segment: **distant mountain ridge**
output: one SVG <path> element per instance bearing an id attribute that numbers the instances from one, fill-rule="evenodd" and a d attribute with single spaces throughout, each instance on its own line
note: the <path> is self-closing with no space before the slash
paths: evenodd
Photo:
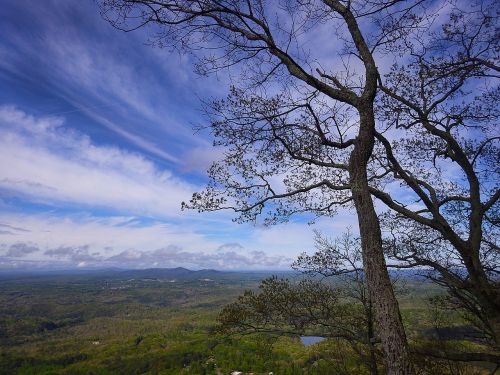
<path id="1" fill-rule="evenodd" d="M 227 271 L 219 271 L 211 269 L 192 270 L 182 267 L 178 267 L 174 268 L 156 268 L 140 269 L 120 271 L 117 276 L 132 278 L 140 278 L 175 279 L 200 278 L 219 277 L 225 274 L 231 274 L 235 272 Z"/>
<path id="2" fill-rule="evenodd" d="M 209 269 L 192 270 L 182 267 L 175 267 L 173 268 L 122 269 L 118 268 L 86 269 L 46 270 L 0 270 L 0 280 L 5 279 L 11 279 L 36 278 L 40 277 L 45 278 L 64 276 L 70 278 L 75 278 L 116 279 L 120 280 L 135 279 L 153 279 L 173 281 L 191 281 L 200 279 L 223 280 L 254 279 L 261 279 L 274 275 L 278 277 L 293 278 L 301 277 L 300 273 L 292 270 L 288 271 L 283 270 L 267 271 L 262 270 L 258 271 L 250 271 L 252 270 L 240 271 L 219 270 Z M 389 270 L 391 277 L 401 277 L 407 279 L 424 279 L 425 270 L 421 269 L 405 269 L 401 270 Z"/>
<path id="3" fill-rule="evenodd" d="M 283 276 L 293 273 L 290 271 L 232 271 L 208 269 L 192 270 L 182 267 L 176 267 L 174 268 L 158 268 L 136 269 L 105 268 L 99 269 L 77 269 L 55 270 L 22 270 L 6 272 L 0 271 L 0 280 L 10 279 L 41 278 L 47 279 L 52 278 L 64 277 L 69 280 L 86 279 L 92 278 L 98 280 L 125 280 L 134 279 L 139 280 L 184 281 L 192 281 L 205 279 L 216 280 L 231 280 L 248 279 L 258 280 L 273 275 L 278 275 Z"/>

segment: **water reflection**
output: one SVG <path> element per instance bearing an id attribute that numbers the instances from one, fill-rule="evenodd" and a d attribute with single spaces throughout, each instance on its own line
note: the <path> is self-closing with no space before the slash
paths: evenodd
<path id="1" fill-rule="evenodd" d="M 301 343 L 306 347 L 317 343 L 322 341 L 325 340 L 325 337 L 317 336 L 300 336 Z"/>

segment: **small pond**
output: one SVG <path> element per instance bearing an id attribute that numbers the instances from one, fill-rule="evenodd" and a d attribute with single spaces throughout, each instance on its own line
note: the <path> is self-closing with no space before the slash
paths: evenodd
<path id="1" fill-rule="evenodd" d="M 301 343 L 306 347 L 317 343 L 322 341 L 325 340 L 325 337 L 317 336 L 300 336 Z"/>

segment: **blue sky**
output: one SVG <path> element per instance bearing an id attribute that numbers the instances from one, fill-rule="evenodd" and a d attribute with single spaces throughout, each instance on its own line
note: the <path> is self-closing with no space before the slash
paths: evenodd
<path id="1" fill-rule="evenodd" d="M 180 204 L 206 183 L 205 170 L 223 151 L 213 148 L 210 134 L 195 133 L 192 125 L 203 123 L 199 99 L 223 96 L 228 86 L 217 77 L 200 78 L 193 73 L 190 57 L 146 45 L 147 31 L 124 33 L 114 29 L 100 18 L 96 3 L 89 1 L 49 1 L 8 0 L 3 2 L 0 13 L 0 269 L 95 267 L 119 266 L 124 268 L 185 266 L 193 268 L 246 269 L 285 268 L 298 253 L 312 248 L 312 228 L 300 220 L 272 228 L 233 224 L 231 212 L 201 214 L 180 210 Z M 341 215 L 335 220 L 319 220 L 317 227 L 330 233 L 338 232 L 355 221 L 348 215 Z"/>

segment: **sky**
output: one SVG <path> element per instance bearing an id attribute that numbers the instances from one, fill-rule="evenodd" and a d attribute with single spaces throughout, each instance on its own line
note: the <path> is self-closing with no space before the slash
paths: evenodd
<path id="1" fill-rule="evenodd" d="M 254 224 L 235 224 L 232 212 L 200 213 L 181 210 L 181 202 L 186 201 L 207 182 L 206 170 L 212 162 L 221 156 L 222 150 L 214 148 L 209 134 L 197 133 L 192 128 L 203 123 L 200 100 L 224 96 L 228 87 L 215 76 L 201 78 L 195 74 L 189 57 L 166 49 L 153 48 L 145 43 L 148 37 L 146 29 L 127 34 L 114 29 L 101 18 L 96 2 L 75 0 L 55 1 L 4 0 L 0 9 L 0 272 L 13 270 L 111 267 L 130 268 L 168 267 L 210 268 L 231 270 L 268 269 L 286 269 L 299 253 L 313 250 L 313 228 L 334 236 L 356 221 L 346 211 L 333 219 L 321 219 L 312 227 L 299 217 L 286 224 L 270 227 Z"/>

